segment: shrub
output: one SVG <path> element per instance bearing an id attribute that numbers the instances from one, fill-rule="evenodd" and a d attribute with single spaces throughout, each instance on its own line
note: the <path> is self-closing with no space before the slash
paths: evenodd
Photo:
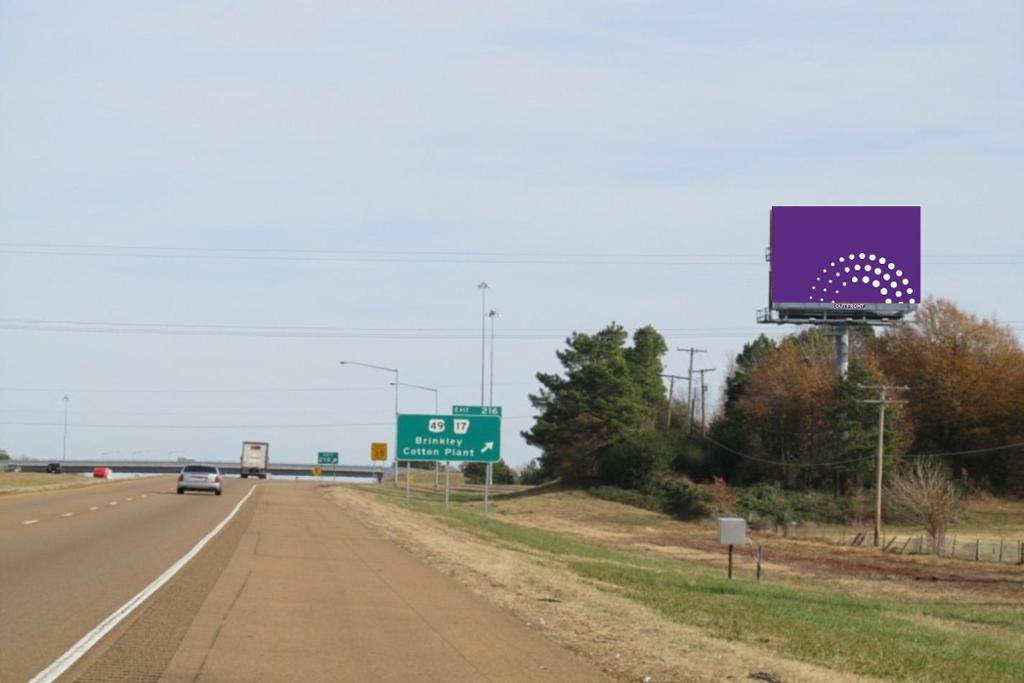
<path id="1" fill-rule="evenodd" d="M 676 475 L 667 475 L 658 482 L 656 494 L 663 502 L 664 510 L 670 514 L 683 519 L 692 519 L 707 516 L 710 512 L 710 504 L 707 496 L 702 489 L 687 478 Z"/>
<path id="2" fill-rule="evenodd" d="M 709 503 L 710 509 L 710 513 L 715 516 L 723 516 L 733 514 L 733 509 L 736 501 L 736 497 L 735 493 L 721 477 L 715 476 L 711 484 L 707 485 L 705 489 Z"/>

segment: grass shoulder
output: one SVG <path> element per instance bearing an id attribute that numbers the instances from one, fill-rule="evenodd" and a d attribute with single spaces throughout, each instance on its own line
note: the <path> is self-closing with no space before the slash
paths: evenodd
<path id="1" fill-rule="evenodd" d="M 889 679 L 918 680 L 1019 680 L 1024 678 L 1024 660 L 1018 656 L 1024 641 L 1024 611 L 1019 603 L 1006 605 L 950 593 L 892 595 L 880 598 L 857 593 L 829 574 L 808 575 L 784 566 L 775 566 L 769 583 L 755 584 L 748 568 L 738 570 L 738 581 L 725 578 L 707 524 L 682 523 L 656 512 L 598 499 L 579 491 L 556 490 L 536 496 L 494 497 L 492 515 L 484 517 L 478 494 L 467 492 L 445 512 L 441 495 L 428 488 L 417 488 L 408 511 L 433 518 L 437 523 L 465 530 L 488 543 L 546 559 L 573 573 L 579 579 L 617 593 L 658 613 L 663 618 L 698 628 L 712 636 L 768 648 L 792 658 L 838 671 Z M 651 539 L 664 536 L 675 537 L 680 545 L 706 549 L 703 557 L 668 556 L 643 542 L 628 543 L 629 536 Z M 384 486 L 369 488 L 364 492 L 395 506 L 405 506 L 404 489 Z"/>

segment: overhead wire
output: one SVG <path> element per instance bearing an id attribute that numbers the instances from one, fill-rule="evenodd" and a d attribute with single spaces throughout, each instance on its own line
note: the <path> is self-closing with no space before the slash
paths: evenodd
<path id="1" fill-rule="evenodd" d="M 701 438 L 730 453 L 749 460 L 774 465 L 788 467 L 825 467 L 856 463 L 875 459 L 877 455 L 873 454 L 851 459 L 811 463 L 784 461 L 764 458 L 739 451 L 719 442 L 704 434 L 694 432 Z M 964 455 L 974 455 L 1018 448 L 1024 448 L 1024 441 L 992 447 L 961 451 L 915 454 L 889 454 L 908 459 L 932 457 L 942 457 Z"/>
<path id="2" fill-rule="evenodd" d="M 353 249 L 349 250 L 274 248 L 172 246 L 62 243 L 9 243 L 0 243 L 0 253 L 23 255 L 91 257 L 122 257 L 168 259 L 202 259 L 351 262 L 524 264 L 529 265 L 740 265 L 751 266 L 764 264 L 762 253 L 718 254 L 592 252 L 483 250 L 398 250 Z M 1024 263 L 1024 255 L 1009 254 L 993 255 L 958 254 L 926 256 L 924 262 L 939 265 L 1010 265 Z"/>

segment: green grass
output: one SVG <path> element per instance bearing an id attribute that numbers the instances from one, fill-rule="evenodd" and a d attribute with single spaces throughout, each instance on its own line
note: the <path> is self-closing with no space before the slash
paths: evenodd
<path id="1" fill-rule="evenodd" d="M 795 658 L 841 670 L 890 679 L 917 680 L 1021 680 L 1024 676 L 1024 659 L 1020 655 L 1024 626 L 1020 614 L 1007 611 L 986 614 L 975 609 L 866 599 L 840 593 L 734 581 L 685 570 L 660 571 L 638 566 L 624 566 L 602 562 L 574 561 L 569 565 L 578 575 L 624 588 L 628 596 L 677 621 L 700 627 L 715 636 L 755 643 L 766 641 Z M 963 627 L 964 623 L 1006 626 L 1004 634 L 982 632 Z M 914 622 L 914 615 L 947 621 L 947 625 Z"/>
<path id="2" fill-rule="evenodd" d="M 940 594 L 931 600 L 875 599 L 848 594 L 833 582 L 772 577 L 770 582 L 758 584 L 745 574 L 730 582 L 721 571 L 703 564 L 641 552 L 610 549 L 564 534 L 540 530 L 485 516 L 478 506 L 453 505 L 447 514 L 443 508 L 443 495 L 419 491 L 410 507 L 493 543 L 543 554 L 561 563 L 578 576 L 612 588 L 675 621 L 697 627 L 715 636 L 779 650 L 794 658 L 838 670 L 896 680 L 935 681 L 1024 681 L 1024 611 L 1015 606 L 973 605 L 943 601 Z M 404 505 L 404 490 L 377 489 L 373 493 L 394 504 Z"/>

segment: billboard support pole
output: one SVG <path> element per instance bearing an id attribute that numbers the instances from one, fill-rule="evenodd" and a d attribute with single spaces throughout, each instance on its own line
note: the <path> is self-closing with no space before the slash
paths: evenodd
<path id="1" fill-rule="evenodd" d="M 847 379 L 849 368 L 849 326 L 845 324 L 839 324 L 834 328 L 835 342 L 835 366 L 837 377 L 841 380 Z"/>

